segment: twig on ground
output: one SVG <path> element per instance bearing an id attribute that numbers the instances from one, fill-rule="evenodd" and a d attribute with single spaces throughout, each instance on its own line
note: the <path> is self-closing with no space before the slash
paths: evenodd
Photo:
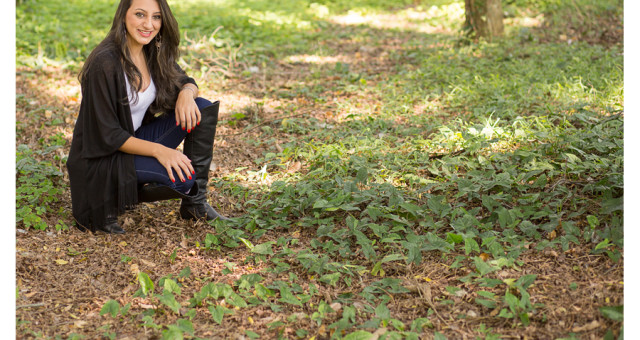
<path id="1" fill-rule="evenodd" d="M 28 304 L 24 305 L 16 306 L 16 309 L 22 308 L 39 307 L 43 307 L 44 305 L 44 303 L 36 303 L 32 304 Z"/>

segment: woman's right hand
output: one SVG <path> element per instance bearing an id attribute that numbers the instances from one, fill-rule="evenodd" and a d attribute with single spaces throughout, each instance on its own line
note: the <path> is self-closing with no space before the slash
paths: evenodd
<path id="1" fill-rule="evenodd" d="M 172 182 L 176 181 L 173 175 L 173 170 L 175 170 L 181 182 L 185 182 L 187 179 L 191 179 L 195 172 L 188 157 L 181 152 L 175 149 L 173 149 L 160 145 L 156 153 L 155 157 L 166 169 L 169 177 Z"/>
<path id="2" fill-rule="evenodd" d="M 160 164 L 166 168 L 169 177 L 172 182 L 175 182 L 176 180 L 173 174 L 173 169 L 177 173 L 180 181 L 184 182 L 188 179 L 191 179 L 195 172 L 188 157 L 178 150 L 167 147 L 161 144 L 152 142 L 137 138 L 132 136 L 119 148 L 120 151 L 131 154 L 154 157 L 158 160 Z"/>

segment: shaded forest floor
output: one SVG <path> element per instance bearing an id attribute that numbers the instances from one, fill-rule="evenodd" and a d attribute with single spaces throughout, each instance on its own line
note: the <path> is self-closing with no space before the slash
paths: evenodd
<path id="1" fill-rule="evenodd" d="M 621 238 L 613 240 L 622 210 L 612 206 L 623 190 L 605 193 L 592 188 L 611 167 L 586 179 L 567 171 L 557 177 L 553 171 L 573 162 L 555 161 L 542 180 L 538 172 L 524 180 L 524 186 L 541 183 L 539 201 L 553 194 L 547 205 L 534 207 L 540 214 L 503 215 L 503 211 L 468 191 L 447 168 L 453 163 L 461 178 L 476 179 L 474 171 L 490 172 L 473 162 L 491 153 L 504 154 L 506 164 L 519 157 L 517 150 L 540 150 L 546 137 L 491 135 L 490 147 L 468 136 L 466 122 L 508 130 L 519 114 L 535 117 L 554 111 L 559 117 L 582 112 L 600 127 L 621 120 L 622 97 L 601 82 L 601 78 L 620 79 L 614 70 L 621 70 L 622 25 L 603 16 L 600 35 L 567 26 L 562 37 L 540 23 L 510 35 L 504 46 L 460 44 L 456 31 L 441 25 L 407 21 L 388 28 L 383 27 L 404 19 L 391 12 L 349 23 L 347 14 L 316 30 L 318 40 L 285 58 L 264 51 L 263 63 L 241 59 L 224 69 L 232 75 L 218 80 L 219 73 L 197 73 L 202 97 L 221 100 L 221 118 L 215 143 L 210 201 L 218 211 L 235 219 L 226 224 L 183 221 L 178 216 L 179 201 L 144 204 L 120 217 L 126 235 L 86 234 L 73 227 L 65 163 L 81 98 L 75 70 L 52 64 L 39 67 L 17 67 L 16 145 L 25 145 L 36 161 L 48 160 L 63 173 L 55 176 L 56 187 L 63 188 L 41 216 L 49 228 L 40 230 L 16 224 L 17 338 L 123 339 L 160 338 L 266 339 L 391 338 L 508 339 L 601 338 L 608 332 L 618 336 L 622 323 L 604 315 L 600 307 L 622 305 L 624 260 Z M 554 82 L 536 92 L 532 75 L 529 93 L 513 92 L 486 93 L 483 89 L 509 88 L 509 79 L 489 83 L 520 66 L 507 64 L 511 58 L 552 63 L 568 74 L 566 79 L 581 76 L 584 88 L 553 93 Z M 583 121 L 559 122 L 549 118 L 552 127 L 567 124 L 566 135 L 580 134 L 592 127 Z M 485 83 L 473 83 L 472 63 L 505 64 L 480 75 Z M 401 190 L 401 208 L 394 208 L 394 195 L 385 198 L 384 178 Z M 503 199 L 509 212 L 526 203 L 533 189 L 523 189 L 519 200 Z M 441 237 L 418 242 L 418 255 L 410 250 L 413 231 Z M 146 273 L 155 284 L 154 295 L 143 295 L 139 273 Z M 379 156 L 378 169 L 371 165 L 364 181 L 358 169 Z M 502 116 L 503 123 L 479 119 L 492 110 Z M 577 146 L 572 138 L 548 142 L 556 147 Z M 486 188 L 486 196 L 517 192 L 513 189 Z M 610 60 L 594 66 L 601 75 L 588 77 L 593 70 L 576 66 Z M 103 309 L 109 300 L 118 301 L 114 317 Z M 401 168 L 413 164 L 401 177 L 394 174 L 393 161 Z M 352 135 L 371 142 L 370 148 L 348 138 Z M 380 203 L 364 194 L 371 189 L 385 202 Z M 493 246 L 488 229 L 495 229 L 499 246 Z M 558 60 L 549 61 L 545 49 L 558 52 Z M 459 225 L 476 212 L 473 227 Z M 521 221 L 528 219 L 541 227 L 532 231 Z M 430 180 L 412 182 L 410 174 Z M 579 51 L 563 51 L 573 42 Z M 414 151 L 411 138 L 423 142 Z M 346 189 L 350 175 L 356 188 Z M 372 229 L 359 229 L 356 220 Z M 71 227 L 54 230 L 57 223 Z M 198 57 L 190 63 L 197 71 Z M 352 189 L 348 199 L 339 195 Z M 339 188 L 333 192 L 321 183 Z"/>

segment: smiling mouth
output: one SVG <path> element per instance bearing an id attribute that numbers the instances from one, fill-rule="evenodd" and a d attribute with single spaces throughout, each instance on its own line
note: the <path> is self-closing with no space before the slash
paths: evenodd
<path id="1" fill-rule="evenodd" d="M 152 33 L 152 31 L 146 31 L 138 30 L 139 34 L 144 37 L 149 37 Z"/>

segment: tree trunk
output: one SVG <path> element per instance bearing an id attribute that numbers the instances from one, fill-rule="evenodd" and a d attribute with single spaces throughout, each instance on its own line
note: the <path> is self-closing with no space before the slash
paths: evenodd
<path id="1" fill-rule="evenodd" d="M 469 30 L 471 34 L 480 37 L 484 37 L 490 40 L 494 37 L 500 36 L 504 33 L 503 20 L 503 15 L 502 11 L 501 0 L 465 0 L 465 29 Z"/>

